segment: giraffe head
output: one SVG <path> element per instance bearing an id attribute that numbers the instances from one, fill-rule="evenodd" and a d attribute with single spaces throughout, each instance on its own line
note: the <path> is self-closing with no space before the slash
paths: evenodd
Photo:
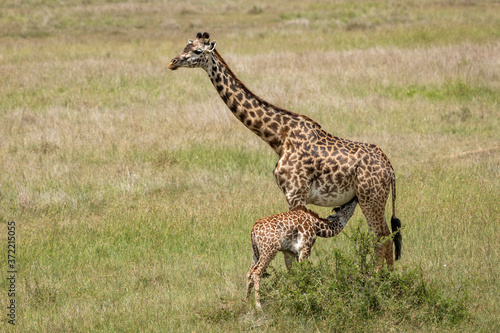
<path id="1" fill-rule="evenodd" d="M 188 40 L 188 43 L 180 55 L 172 59 L 168 66 L 169 69 L 174 70 L 178 69 L 180 67 L 190 67 L 188 68 L 200 67 L 206 69 L 208 65 L 211 54 L 214 50 L 216 45 L 216 41 L 210 42 L 210 37 L 209 33 L 206 32 L 202 33 L 198 33 L 195 40 Z"/>

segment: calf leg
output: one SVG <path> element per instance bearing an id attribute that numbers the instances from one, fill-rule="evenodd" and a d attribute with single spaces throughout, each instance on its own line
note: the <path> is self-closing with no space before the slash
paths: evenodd
<path id="1" fill-rule="evenodd" d="M 260 301 L 260 295 L 259 293 L 261 276 L 269 264 L 274 258 L 276 256 L 277 250 L 273 250 L 272 252 L 267 252 L 266 255 L 261 255 L 257 263 L 252 267 L 250 269 L 247 276 L 247 298 L 248 300 L 252 286 L 255 291 L 255 296 L 256 308 L 261 309 L 262 307 Z"/>
<path id="2" fill-rule="evenodd" d="M 299 262 L 303 262 L 301 261 L 306 260 L 309 258 L 311 252 L 312 246 L 304 246 L 300 252 L 299 257 Z"/>
<path id="3" fill-rule="evenodd" d="M 283 252 L 286 266 L 289 272 L 294 262 L 296 262 L 298 258 L 296 254 L 295 254 L 291 252 L 285 251 Z"/>

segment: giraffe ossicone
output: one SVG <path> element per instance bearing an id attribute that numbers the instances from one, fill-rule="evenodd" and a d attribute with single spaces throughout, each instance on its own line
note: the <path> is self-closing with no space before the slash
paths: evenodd
<path id="1" fill-rule="evenodd" d="M 392 189 L 392 210 L 391 227 L 395 233 L 401 226 L 400 220 L 396 218 L 395 208 L 396 198 L 396 186 L 395 173 L 389 160 L 380 148 L 373 144 L 358 142 L 336 137 L 324 131 L 318 123 L 306 116 L 275 106 L 256 95 L 239 80 L 218 52 L 208 33 L 198 33 L 195 39 L 189 42 L 178 56 L 172 59 L 167 68 L 175 70 L 181 67 L 196 68 L 203 68 L 207 73 L 218 94 L 237 119 L 270 146 L 280 156 L 273 172 L 276 181 L 285 196 L 290 209 L 311 204 L 327 207 L 344 206 L 356 197 L 369 227 L 379 239 L 391 234 L 385 218 L 385 208 L 389 194 Z M 376 252 L 390 266 L 394 264 L 392 242 L 387 242 L 377 247 Z M 395 257 L 399 259 L 401 248 L 401 234 L 398 232 L 394 240 L 396 250 Z"/>

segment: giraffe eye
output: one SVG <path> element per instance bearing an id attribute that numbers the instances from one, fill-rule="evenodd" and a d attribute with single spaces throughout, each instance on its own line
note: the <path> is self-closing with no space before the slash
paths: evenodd
<path id="1" fill-rule="evenodd" d="M 201 54 L 202 52 L 202 50 L 200 49 L 198 49 L 193 52 L 196 54 Z"/>

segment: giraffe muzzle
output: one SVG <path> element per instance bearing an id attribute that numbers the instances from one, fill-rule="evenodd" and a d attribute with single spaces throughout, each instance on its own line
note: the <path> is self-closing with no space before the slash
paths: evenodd
<path id="1" fill-rule="evenodd" d="M 180 60 L 177 56 L 176 58 L 173 58 L 169 64 L 168 67 L 171 70 L 175 70 L 179 68 L 179 64 Z"/>

